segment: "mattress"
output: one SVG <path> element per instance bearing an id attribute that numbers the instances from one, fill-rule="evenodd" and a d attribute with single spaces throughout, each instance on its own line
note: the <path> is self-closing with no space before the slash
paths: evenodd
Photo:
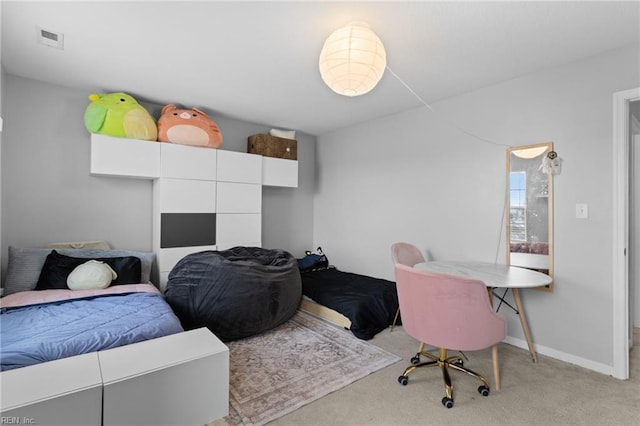
<path id="1" fill-rule="evenodd" d="M 22 292 L 3 298 L 0 310 L 0 347 L 1 371 L 13 369 L 49 361 L 121 346 L 172 334 L 183 331 L 179 321 L 161 295 L 151 284 L 118 285 L 102 290 L 75 291 L 67 290 L 51 290 Z"/>
<path id="2" fill-rule="evenodd" d="M 356 337 L 367 341 L 392 324 L 399 305 L 395 282 L 354 273 L 341 271 L 335 268 L 329 268 L 300 274 L 302 278 L 303 295 L 317 303 L 338 312 L 350 320 L 350 329 Z"/>

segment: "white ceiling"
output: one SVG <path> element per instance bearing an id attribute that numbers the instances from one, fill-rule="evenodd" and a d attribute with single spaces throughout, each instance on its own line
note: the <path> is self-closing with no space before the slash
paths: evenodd
<path id="1" fill-rule="evenodd" d="M 5 0 L 0 3 L 2 22 L 2 63 L 7 73 L 94 92 L 124 91 L 144 101 L 160 104 L 176 103 L 185 107 L 200 107 L 213 114 L 316 135 L 422 105 L 389 70 L 375 89 L 365 96 L 350 98 L 339 96 L 325 86 L 318 72 L 318 55 L 328 34 L 351 21 L 366 21 L 379 36 L 386 47 L 388 67 L 425 101 L 429 103 L 640 41 L 640 1 L 615 2 L 477 2 L 331 2 L 309 1 L 287 2 L 172 2 L 164 1 L 116 2 L 30 2 Z M 37 28 L 64 33 L 64 51 L 36 43 Z"/>

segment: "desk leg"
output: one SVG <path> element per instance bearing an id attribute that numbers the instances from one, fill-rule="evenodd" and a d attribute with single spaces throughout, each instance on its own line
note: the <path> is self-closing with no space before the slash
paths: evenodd
<path id="1" fill-rule="evenodd" d="M 500 380 L 499 365 L 498 354 L 498 344 L 496 344 L 492 346 L 492 359 L 494 370 L 494 380 L 495 388 L 496 390 L 500 390 L 501 385 Z"/>
<path id="2" fill-rule="evenodd" d="M 520 320 L 523 330 L 533 362 L 537 362 L 537 358 L 536 354 L 531 337 L 530 332 L 523 307 L 520 297 L 519 292 L 517 288 L 512 288 L 513 295 L 516 306 Z"/>

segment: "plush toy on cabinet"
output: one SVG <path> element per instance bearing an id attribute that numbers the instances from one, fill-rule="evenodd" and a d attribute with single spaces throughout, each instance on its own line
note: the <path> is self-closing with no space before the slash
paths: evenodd
<path id="1" fill-rule="evenodd" d="M 92 101 L 87 107 L 84 114 L 85 127 L 92 133 L 152 141 L 157 141 L 157 126 L 155 121 L 148 111 L 131 96 L 121 92 L 105 94 L 91 94 L 88 98 Z"/>
<path id="2" fill-rule="evenodd" d="M 218 148 L 222 145 L 223 139 L 222 134 L 217 124 L 202 111 L 196 108 L 188 109 L 179 109 L 173 104 L 168 104 L 162 110 L 161 115 L 158 121 L 158 140 L 162 142 L 167 142 L 213 148 Z"/>

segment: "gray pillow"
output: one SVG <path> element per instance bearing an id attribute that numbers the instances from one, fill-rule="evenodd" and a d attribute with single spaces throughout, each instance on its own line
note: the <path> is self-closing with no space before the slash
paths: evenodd
<path id="1" fill-rule="evenodd" d="M 3 296 L 22 291 L 29 291 L 35 288 L 47 256 L 53 250 L 50 248 L 20 248 L 8 246 L 8 264 Z M 153 252 L 147 252 L 115 249 L 111 250 L 99 249 L 56 249 L 57 252 L 64 255 L 82 258 L 100 258 L 134 256 L 139 258 L 141 263 L 141 274 L 140 283 L 146 283 L 150 282 L 151 270 L 155 255 Z"/>

